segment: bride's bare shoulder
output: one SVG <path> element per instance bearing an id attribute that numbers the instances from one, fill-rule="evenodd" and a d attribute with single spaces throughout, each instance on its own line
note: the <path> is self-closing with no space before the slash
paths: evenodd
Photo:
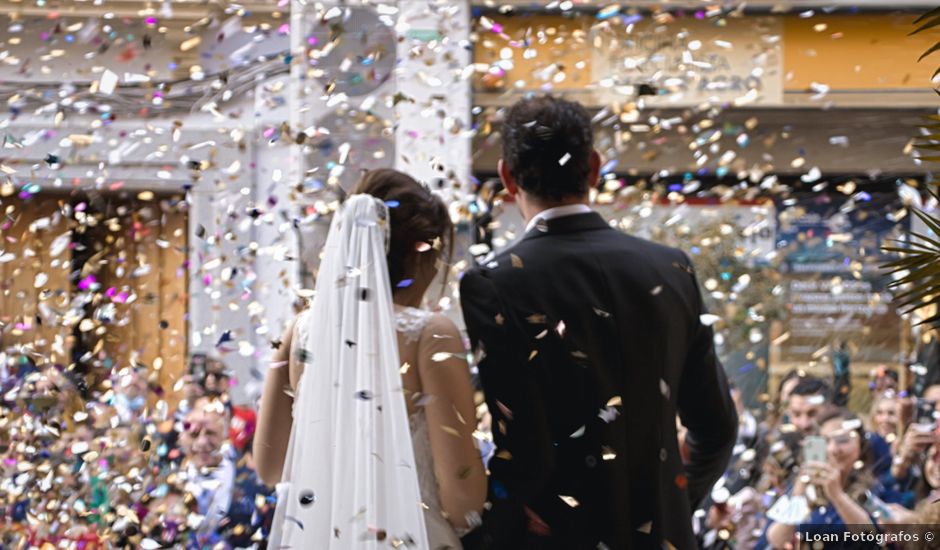
<path id="1" fill-rule="evenodd" d="M 425 350 L 432 349 L 430 350 L 455 352 L 463 349 L 463 342 L 461 333 L 455 322 L 449 316 L 439 313 L 431 313 L 423 328 L 420 339 L 421 349 Z"/>
<path id="2" fill-rule="evenodd" d="M 439 312 L 429 312 L 425 323 L 423 329 L 424 334 L 426 335 L 430 332 L 436 331 L 457 332 L 459 331 L 457 326 L 451 318 L 444 314 Z"/>

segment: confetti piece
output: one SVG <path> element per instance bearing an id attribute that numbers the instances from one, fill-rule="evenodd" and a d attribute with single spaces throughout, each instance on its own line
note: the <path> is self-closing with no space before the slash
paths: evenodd
<path id="1" fill-rule="evenodd" d="M 575 431 L 568 437 L 575 439 L 579 438 L 584 435 L 587 426 L 583 425 Z"/>
<path id="2" fill-rule="evenodd" d="M 496 403 L 499 410 L 507 419 L 512 420 L 513 416 L 512 411 L 501 402 L 497 400 Z"/>
<path id="3" fill-rule="evenodd" d="M 652 521 L 647 521 L 639 526 L 638 528 L 637 526 L 637 531 L 646 534 L 650 534 L 652 529 Z"/>
<path id="4" fill-rule="evenodd" d="M 397 283 L 396 287 L 399 288 L 405 288 L 409 287 L 414 283 L 413 279 L 405 279 Z"/>
<path id="5" fill-rule="evenodd" d="M 579 506 L 579 501 L 573 497 L 564 495 L 558 495 L 561 500 L 570 507 L 575 508 Z"/>
<path id="6" fill-rule="evenodd" d="M 700 321 L 702 325 L 708 326 L 712 326 L 717 322 L 721 320 L 721 318 L 715 315 L 711 314 L 701 314 L 700 317 Z"/>
<path id="7" fill-rule="evenodd" d="M 675 478 L 675 484 L 678 488 L 683 490 L 687 487 L 688 481 L 685 475 L 681 474 L 677 474 Z"/>
<path id="8" fill-rule="evenodd" d="M 110 70 L 105 70 L 99 81 L 98 90 L 101 93 L 107 95 L 112 95 L 118 83 L 118 75 Z"/>
<path id="9" fill-rule="evenodd" d="M 558 163 L 560 166 L 564 166 L 570 159 L 571 157 L 570 153 L 565 153 L 560 159 L 559 157 Z"/>
<path id="10" fill-rule="evenodd" d="M 431 360 L 435 362 L 440 362 L 445 361 L 455 355 L 448 352 L 437 352 L 432 355 Z"/>
<path id="11" fill-rule="evenodd" d="M 286 521 L 290 521 L 294 523 L 302 530 L 304 529 L 304 524 L 300 520 L 295 517 L 290 515 L 286 515 L 285 518 Z"/>
<path id="12" fill-rule="evenodd" d="M 447 426 L 443 426 L 442 424 L 441 429 L 450 435 L 457 437 L 460 437 L 460 433 L 454 428 Z"/>
<path id="13" fill-rule="evenodd" d="M 622 400 L 620 396 L 612 396 L 607 402 L 606 406 L 609 407 L 621 406 L 622 404 Z"/>
<path id="14" fill-rule="evenodd" d="M 515 254 L 510 254 L 512 267 L 517 268 L 523 268 L 523 262 L 521 258 Z"/>
<path id="15" fill-rule="evenodd" d="M 313 491 L 308 489 L 301 492 L 299 496 L 299 501 L 300 505 L 304 507 L 308 507 L 312 505 L 316 502 L 316 497 Z"/>
<path id="16" fill-rule="evenodd" d="M 619 415 L 619 411 L 612 406 L 609 406 L 603 409 L 599 409 L 598 417 L 606 423 L 613 422 Z"/>
<path id="17" fill-rule="evenodd" d="M 179 49 L 184 52 L 188 51 L 198 46 L 201 42 L 201 37 L 195 36 L 184 41 L 180 44 Z"/>

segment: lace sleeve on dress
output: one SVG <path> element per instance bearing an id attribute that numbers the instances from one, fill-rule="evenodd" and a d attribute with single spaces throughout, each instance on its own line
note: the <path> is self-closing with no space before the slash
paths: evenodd
<path id="1" fill-rule="evenodd" d="M 395 318 L 396 316 L 396 329 L 399 333 L 403 334 L 407 343 L 413 343 L 418 341 L 425 326 L 433 313 L 428 311 L 409 307 L 396 307 Z"/>

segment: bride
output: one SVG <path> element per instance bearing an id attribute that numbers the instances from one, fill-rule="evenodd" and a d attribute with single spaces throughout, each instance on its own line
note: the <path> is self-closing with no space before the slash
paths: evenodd
<path id="1" fill-rule="evenodd" d="M 453 243 L 453 227 L 444 203 L 407 175 L 393 170 L 376 170 L 367 173 L 333 218 L 319 271 L 313 304 L 288 326 L 267 372 L 253 448 L 257 471 L 264 482 L 277 487 L 278 503 L 268 547 L 303 549 L 377 548 L 460 549 L 459 535 L 475 525 L 485 498 L 485 471 L 471 437 L 476 425 L 471 384 L 460 332 L 448 318 L 419 308 Z"/>

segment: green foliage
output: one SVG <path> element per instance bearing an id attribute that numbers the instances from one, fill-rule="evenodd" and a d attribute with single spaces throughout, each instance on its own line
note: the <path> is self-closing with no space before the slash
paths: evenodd
<path id="1" fill-rule="evenodd" d="M 937 239 L 940 234 L 940 220 L 931 214 L 911 206 L 911 211 L 928 227 L 933 236 L 912 231 L 904 241 L 896 241 L 897 246 L 885 246 L 882 251 L 898 255 L 897 259 L 882 266 L 896 279 L 888 286 L 896 292 L 896 303 L 903 313 L 911 313 L 927 306 L 940 304 L 940 243 Z M 933 162 L 940 161 L 940 115 L 927 115 L 918 127 L 927 132 L 915 137 L 914 146 L 919 152 L 919 160 Z M 909 36 L 940 27 L 940 6 L 917 18 L 913 23 L 916 27 Z M 929 316 L 917 324 L 940 325 L 940 312 Z M 920 55 L 920 61 L 940 50 L 940 40 Z M 930 189 L 931 195 L 940 198 L 936 189 Z M 939 66 L 931 78 L 940 74 Z"/>
<path id="2" fill-rule="evenodd" d="M 884 252 L 898 255 L 898 258 L 882 266 L 896 279 L 888 287 L 897 292 L 895 296 L 896 302 L 903 314 L 911 313 L 927 306 L 940 304 L 940 241 L 936 240 L 940 232 L 940 220 L 928 213 L 911 206 L 911 211 L 927 226 L 933 236 L 927 234 L 911 231 L 904 241 L 893 241 L 898 245 L 882 247 Z M 935 314 L 922 320 L 917 324 L 940 324 L 940 314 Z M 929 193 L 940 200 L 940 194 L 936 189 L 931 189 Z"/>

